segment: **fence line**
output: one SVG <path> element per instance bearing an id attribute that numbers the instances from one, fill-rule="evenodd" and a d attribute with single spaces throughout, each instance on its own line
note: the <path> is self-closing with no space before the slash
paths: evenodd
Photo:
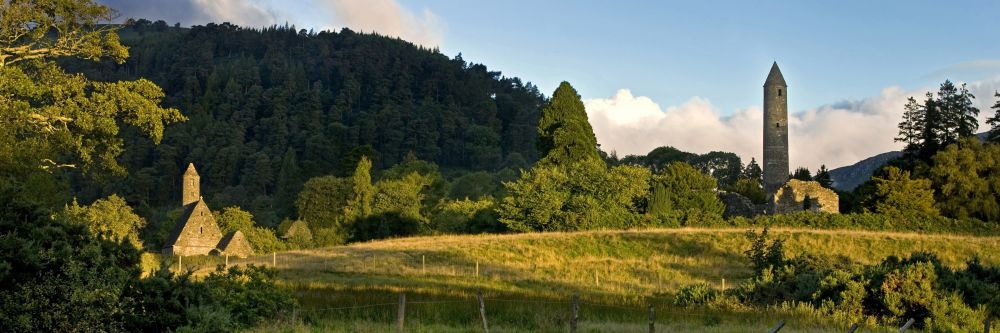
<path id="1" fill-rule="evenodd" d="M 227 267 L 252 265 L 277 268 L 290 267 L 294 264 L 313 263 L 317 262 L 336 272 L 351 273 L 377 273 L 403 275 L 416 272 L 422 275 L 459 276 L 480 279 L 496 278 L 498 272 L 487 269 L 482 271 L 480 261 L 466 263 L 467 267 L 455 264 L 441 265 L 428 265 L 426 255 L 420 255 L 419 260 L 414 256 L 403 253 L 405 258 L 385 255 L 379 261 L 379 256 L 372 254 L 361 255 L 359 259 L 335 269 L 333 263 L 344 258 L 322 258 L 302 259 L 293 253 L 280 255 L 275 252 L 247 258 L 232 258 L 225 256 L 173 257 L 176 263 L 167 266 L 173 271 L 198 271 L 219 266 Z M 430 301 L 407 301 L 404 294 L 400 294 L 399 302 L 364 304 L 340 307 L 301 309 L 301 311 L 314 313 L 376 308 L 390 306 L 398 306 L 397 313 L 396 330 L 401 333 L 405 325 L 405 304 L 433 304 L 468 303 L 477 307 L 484 332 L 489 332 L 486 312 L 488 303 L 498 302 L 505 303 L 557 304 L 569 306 L 570 331 L 575 333 L 580 305 L 599 308 L 611 308 L 619 310 L 648 312 L 649 322 L 649 332 L 654 333 L 657 316 L 684 317 L 719 317 L 711 314 L 683 313 L 672 311 L 654 311 L 653 301 L 669 303 L 673 300 L 665 297 L 650 296 L 642 297 L 647 304 L 634 306 L 581 302 L 576 294 L 568 301 L 490 298 L 483 297 L 480 292 L 473 298 L 466 300 Z M 599 271 L 594 269 L 593 281 L 588 283 L 585 277 L 581 282 L 585 285 L 601 286 Z M 662 290 L 664 278 L 657 273 L 656 278 L 650 280 L 655 286 L 654 290 Z M 773 333 L 779 332 L 785 325 L 785 320 L 779 320 L 768 332 Z M 905 332 L 916 322 L 912 317 L 897 332 Z M 991 318 L 987 318 L 983 324 L 983 332 L 989 333 L 991 329 Z M 847 332 L 854 332 L 859 329 L 859 323 L 846 323 L 851 324 Z M 726 278 L 721 278 L 722 289 L 726 290 Z M 531 271 L 537 269 L 533 265 Z"/>
<path id="2" fill-rule="evenodd" d="M 628 310 L 637 310 L 638 314 L 648 313 L 648 328 L 650 333 L 656 333 L 656 323 L 663 323 L 663 320 L 657 320 L 658 315 L 666 314 L 675 317 L 713 317 L 713 315 L 704 314 L 682 313 L 674 311 L 655 311 L 654 305 L 651 301 L 646 307 L 641 306 L 633 307 L 585 302 L 580 302 L 578 294 L 573 294 L 570 301 L 554 301 L 518 300 L 495 298 L 484 298 L 480 290 L 473 297 L 467 300 L 431 301 L 426 300 L 418 301 L 408 301 L 405 294 L 399 294 L 399 301 L 395 303 L 377 303 L 340 307 L 300 309 L 304 312 L 318 312 L 374 308 L 378 307 L 397 306 L 397 315 L 395 323 L 395 332 L 405 332 L 405 324 L 406 304 L 432 304 L 465 303 L 479 306 L 470 308 L 470 312 L 476 312 L 481 321 L 483 331 L 489 333 L 487 314 L 487 304 L 493 302 L 510 302 L 544 304 L 554 304 L 569 305 L 569 331 L 575 333 L 580 316 L 580 305 Z M 771 333 L 778 333 L 785 327 L 788 322 L 781 318 L 766 332 Z M 910 318 L 899 328 L 898 333 L 906 332 L 915 322 L 915 318 Z M 990 333 L 991 318 L 987 318 L 984 323 L 983 332 Z M 851 333 L 856 331 L 860 327 L 858 323 L 852 323 L 846 332 Z"/>

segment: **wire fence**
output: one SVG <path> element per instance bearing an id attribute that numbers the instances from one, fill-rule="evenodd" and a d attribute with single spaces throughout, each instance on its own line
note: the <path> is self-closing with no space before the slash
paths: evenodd
<path id="1" fill-rule="evenodd" d="M 490 331 L 490 319 L 487 315 L 492 306 L 501 303 L 533 304 L 549 306 L 558 305 L 563 307 L 567 320 L 567 325 L 571 333 L 576 333 L 579 323 L 583 318 L 581 308 L 585 306 L 594 309 L 612 309 L 620 311 L 630 311 L 639 315 L 647 316 L 647 321 L 638 324 L 648 325 L 648 332 L 655 333 L 658 328 L 663 328 L 666 323 L 665 317 L 673 319 L 684 317 L 693 318 L 713 318 L 717 315 L 672 311 L 657 308 L 652 301 L 645 307 L 604 304 L 581 301 L 578 295 L 574 294 L 570 299 L 561 301 L 553 300 L 544 301 L 540 300 L 483 297 L 479 292 L 475 298 L 460 300 L 429 300 L 407 301 L 405 294 L 399 294 L 398 302 L 373 303 L 339 307 L 307 308 L 299 310 L 305 313 L 324 314 L 346 310 L 354 310 L 378 308 L 396 309 L 394 328 L 396 332 L 404 332 L 406 328 L 407 313 L 406 309 L 408 305 L 415 305 L 428 304 L 432 305 L 451 304 L 465 304 L 469 305 L 470 312 L 478 310 L 481 319 L 481 330 L 487 333 Z M 767 333 L 777 333 L 786 327 L 786 320 L 780 319 L 768 326 Z M 907 332 L 916 323 L 916 319 L 910 318 L 898 328 L 897 333 Z M 844 332 L 853 333 L 858 331 L 862 326 L 853 322 L 850 326 L 844 325 Z M 989 333 L 991 328 L 991 320 L 987 319 L 983 324 L 982 332 Z M 478 326 L 480 323 L 470 323 Z"/>
<path id="2" fill-rule="evenodd" d="M 429 264 L 425 255 L 416 256 L 404 254 L 386 255 L 362 255 L 351 258 L 337 257 L 325 257 L 294 252 L 283 252 L 241 258 L 226 256 L 169 257 L 171 268 L 174 272 L 185 271 L 201 272 L 219 267 L 246 266 L 251 265 L 286 269 L 307 268 L 314 270 L 318 268 L 340 273 L 387 274 L 403 275 L 456 276 L 495 278 L 503 273 L 495 269 L 504 265 L 482 265 L 477 261 L 461 264 Z M 483 331 L 489 332 L 487 312 L 489 308 L 502 304 L 524 305 L 528 304 L 543 305 L 548 307 L 561 306 L 565 308 L 570 332 L 576 332 L 581 306 L 588 307 L 592 310 L 609 309 L 638 316 L 647 316 L 648 332 L 656 332 L 656 327 L 663 324 L 666 318 L 719 319 L 719 314 L 697 313 L 689 311 L 670 311 L 662 307 L 658 309 L 655 305 L 671 304 L 673 300 L 655 296 L 641 297 L 648 303 L 644 306 L 608 304 L 580 301 L 578 294 L 567 300 L 551 300 L 496 298 L 483 297 L 481 293 L 476 298 L 453 300 L 405 300 L 405 294 L 401 294 L 397 302 L 382 302 L 330 307 L 304 308 L 296 310 L 305 313 L 319 314 L 376 309 L 396 309 L 395 332 L 403 332 L 405 328 L 406 305 L 428 305 L 467 304 L 472 308 L 478 308 Z M 785 319 L 780 319 L 766 332 L 773 333 L 781 331 L 785 326 Z M 601 276 L 595 271 L 592 281 L 586 282 L 595 286 L 601 286 Z M 910 318 L 897 332 L 905 332 L 916 322 Z M 845 332 L 856 332 L 861 326 L 856 323 L 848 323 L 849 327 Z M 983 323 L 982 332 L 989 333 L 991 328 L 991 318 Z M 726 289 L 726 279 L 721 279 L 721 289 Z M 661 288 L 663 284 L 661 280 L 654 283 Z"/>

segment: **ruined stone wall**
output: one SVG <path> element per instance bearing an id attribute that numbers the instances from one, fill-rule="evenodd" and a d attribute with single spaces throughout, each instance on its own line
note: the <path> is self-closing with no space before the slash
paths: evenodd
<path id="1" fill-rule="evenodd" d="M 833 213 L 839 213 L 839 197 L 833 190 L 822 187 L 818 182 L 812 181 L 804 181 L 792 179 L 776 191 L 772 201 L 773 212 L 776 214 L 784 214 L 798 212 L 807 210 L 811 211 Z"/>

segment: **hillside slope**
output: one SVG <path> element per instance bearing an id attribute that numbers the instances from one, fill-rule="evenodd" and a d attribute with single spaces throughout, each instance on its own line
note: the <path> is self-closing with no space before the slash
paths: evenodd
<path id="1" fill-rule="evenodd" d="M 252 30 L 224 23 L 181 29 L 140 21 L 119 32 L 131 55 L 124 64 L 81 62 L 68 62 L 65 67 L 97 80 L 150 79 L 165 90 L 164 104 L 177 108 L 190 119 L 167 129 L 161 145 L 156 145 L 127 128 L 123 132 L 128 148 L 120 158 L 131 175 L 111 184 L 77 184 L 77 196 L 84 202 L 116 192 L 135 206 L 172 207 L 180 192 L 179 175 L 190 161 L 198 165 L 205 198 L 215 208 L 237 205 L 253 212 L 258 222 L 271 226 L 292 215 L 295 197 L 307 179 L 331 174 L 341 176 L 353 171 L 361 154 L 373 158 L 376 171 L 412 157 L 436 163 L 446 170 L 473 170 L 496 171 L 530 166 L 539 156 L 535 144 L 540 106 L 546 98 L 531 84 L 456 56 L 452 57 L 398 39 L 350 31 L 312 33 L 285 26 Z"/>
<path id="2" fill-rule="evenodd" d="M 642 316 L 637 314 L 649 301 L 658 304 L 665 321 L 675 323 L 678 331 L 702 331 L 704 324 L 699 317 L 689 318 L 692 313 L 708 312 L 720 326 L 717 332 L 741 331 L 751 326 L 764 329 L 779 318 L 792 318 L 788 331 L 822 332 L 834 324 L 787 309 L 777 309 L 748 318 L 737 311 L 723 311 L 680 309 L 672 306 L 672 295 L 681 287 L 697 283 L 707 283 L 718 288 L 732 288 L 751 275 L 749 267 L 742 253 L 748 245 L 743 229 L 671 229 L 499 235 L 414 237 L 268 255 L 238 262 L 270 265 L 274 258 L 281 271 L 281 280 L 298 291 L 305 310 L 393 302 L 396 293 L 405 292 L 412 300 L 462 302 L 474 298 L 475 292 L 481 290 L 492 300 L 493 316 L 499 325 L 515 323 L 539 330 L 557 329 L 563 323 L 563 305 L 543 307 L 537 302 L 564 302 L 573 294 L 579 294 L 594 313 L 588 314 L 598 330 L 629 331 L 641 330 Z M 786 240 L 785 253 L 799 255 L 809 254 L 871 264 L 891 255 L 906 255 L 919 251 L 934 252 L 947 265 L 958 267 L 975 255 L 990 266 L 1000 264 L 1000 237 L 980 237 L 908 233 L 798 229 L 772 229 L 773 235 Z M 418 323 L 445 327 L 426 331 L 463 331 L 467 321 L 475 323 L 464 305 L 421 310 Z M 318 314 L 313 319 L 333 329 L 361 321 L 370 324 L 367 329 L 350 329 L 356 331 L 380 331 L 383 314 L 386 325 L 392 318 L 383 310 L 372 312 L 356 311 L 348 315 Z M 500 300 L 523 300 L 517 306 L 500 304 Z M 620 312 L 606 310 L 602 307 L 618 307 Z M 609 323 L 618 323 L 625 326 L 612 328 Z"/>

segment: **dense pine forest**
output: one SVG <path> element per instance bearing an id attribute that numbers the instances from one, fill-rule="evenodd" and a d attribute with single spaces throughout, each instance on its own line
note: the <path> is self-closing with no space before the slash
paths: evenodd
<path id="1" fill-rule="evenodd" d="M 349 31 L 315 33 L 286 26 L 252 30 L 224 23 L 188 28 L 171 27 L 161 21 L 131 20 L 119 32 L 123 44 L 129 47 L 130 57 L 121 65 L 108 60 L 100 63 L 77 61 L 64 64 L 70 70 L 100 81 L 150 79 L 165 91 L 164 105 L 179 109 L 190 120 L 170 127 L 159 145 L 126 128 L 123 134 L 128 149 L 121 155 L 122 164 L 130 171 L 129 177 L 97 185 L 84 178 L 77 182 L 78 196 L 84 202 L 116 193 L 128 199 L 134 207 L 174 207 L 180 192 L 179 176 L 188 162 L 194 162 L 201 173 L 205 198 L 217 208 L 236 205 L 252 211 L 259 222 L 271 226 L 294 214 L 293 202 L 307 179 L 324 175 L 345 176 L 352 173 L 361 155 L 372 158 L 375 171 L 393 166 L 408 158 L 434 162 L 447 174 L 461 174 L 467 171 L 497 172 L 507 168 L 505 174 L 516 176 L 516 169 L 530 166 L 538 158 L 536 130 L 540 107 L 546 98 L 533 85 L 463 60 L 460 54 L 451 59 L 435 49 L 426 49 L 398 39 Z"/>

